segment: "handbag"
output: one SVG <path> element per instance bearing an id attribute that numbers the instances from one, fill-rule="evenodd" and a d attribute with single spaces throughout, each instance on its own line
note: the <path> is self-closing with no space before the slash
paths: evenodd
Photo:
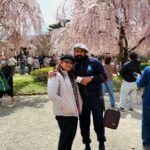
<path id="1" fill-rule="evenodd" d="M 118 108 L 112 109 L 110 108 L 106 110 L 104 116 L 104 126 L 111 129 L 117 129 L 118 127 L 121 116 L 121 114 Z M 104 83 L 111 97 L 113 98 L 111 91 L 110 91 L 105 79 L 104 78 L 101 74 L 100 77 Z"/>
<path id="2" fill-rule="evenodd" d="M 10 89 L 10 85 L 9 87 L 8 82 L 5 77 L 3 73 L 1 73 L 0 78 L 0 91 L 3 91 L 1 92 L 9 90 Z"/>

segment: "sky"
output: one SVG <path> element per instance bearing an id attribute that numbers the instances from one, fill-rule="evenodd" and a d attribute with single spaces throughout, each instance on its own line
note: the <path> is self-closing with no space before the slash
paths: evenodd
<path id="1" fill-rule="evenodd" d="M 59 6 L 64 0 L 36 0 L 39 4 L 42 11 L 45 24 L 45 26 L 43 26 L 43 30 L 46 31 L 49 25 L 55 23 L 56 21 L 56 15 L 57 9 Z"/>

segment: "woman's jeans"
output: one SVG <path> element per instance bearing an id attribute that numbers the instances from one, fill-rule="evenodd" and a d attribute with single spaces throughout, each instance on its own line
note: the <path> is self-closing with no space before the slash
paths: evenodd
<path id="1" fill-rule="evenodd" d="M 111 95 L 109 94 L 109 99 L 110 99 L 111 106 L 113 107 L 115 106 L 115 98 L 114 98 L 114 85 L 112 80 L 110 80 L 107 82 L 107 84 L 111 93 Z M 102 93 L 104 97 L 107 89 L 104 83 L 102 85 Z M 112 95 L 112 96 L 111 96 Z"/>
<path id="2" fill-rule="evenodd" d="M 143 106 L 142 121 L 142 134 L 143 146 L 145 147 L 149 147 L 150 149 L 150 106 Z"/>

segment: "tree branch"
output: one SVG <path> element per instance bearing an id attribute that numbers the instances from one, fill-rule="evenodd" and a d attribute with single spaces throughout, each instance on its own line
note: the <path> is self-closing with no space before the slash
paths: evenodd
<path id="1" fill-rule="evenodd" d="M 134 47 L 130 49 L 130 51 L 134 50 L 141 45 L 144 41 L 145 40 L 150 37 L 150 33 L 146 36 L 145 36 L 139 40 L 139 41 Z"/>

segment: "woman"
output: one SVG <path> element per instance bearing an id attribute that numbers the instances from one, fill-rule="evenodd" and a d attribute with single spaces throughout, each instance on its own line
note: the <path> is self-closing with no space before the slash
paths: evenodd
<path id="1" fill-rule="evenodd" d="M 114 91 L 113 76 L 114 73 L 116 73 L 116 70 L 114 66 L 110 64 L 112 63 L 111 62 L 112 58 L 109 56 L 107 56 L 104 61 L 105 64 L 104 67 L 106 73 L 108 78 L 107 77 L 107 82 L 109 89 L 111 93 L 111 96 L 109 93 L 110 104 L 111 102 L 111 107 L 115 107 L 115 104 Z M 102 85 L 102 89 L 103 97 L 105 95 L 107 87 L 106 89 L 106 87 L 104 83 Z"/>
<path id="2" fill-rule="evenodd" d="M 3 56 L 1 59 L 1 64 L 2 66 L 1 73 L 3 73 L 7 81 L 10 88 L 9 90 L 5 91 L 0 91 L 0 105 L 2 105 L 2 99 L 3 95 L 8 94 L 11 98 L 12 104 L 15 105 L 15 102 L 13 88 L 13 70 L 11 66 L 8 66 L 7 58 Z"/>
<path id="3" fill-rule="evenodd" d="M 58 150 L 71 150 L 73 141 L 75 137 L 77 129 L 78 117 L 82 107 L 82 103 L 81 99 L 77 85 L 75 81 L 75 78 L 72 72 L 73 65 L 74 61 L 74 58 L 70 55 L 68 54 L 61 57 L 61 61 L 58 66 L 57 69 L 56 76 L 48 79 L 48 93 L 49 97 L 53 102 L 53 106 L 54 114 L 56 117 L 57 122 L 61 132 L 60 135 L 59 141 Z"/>

